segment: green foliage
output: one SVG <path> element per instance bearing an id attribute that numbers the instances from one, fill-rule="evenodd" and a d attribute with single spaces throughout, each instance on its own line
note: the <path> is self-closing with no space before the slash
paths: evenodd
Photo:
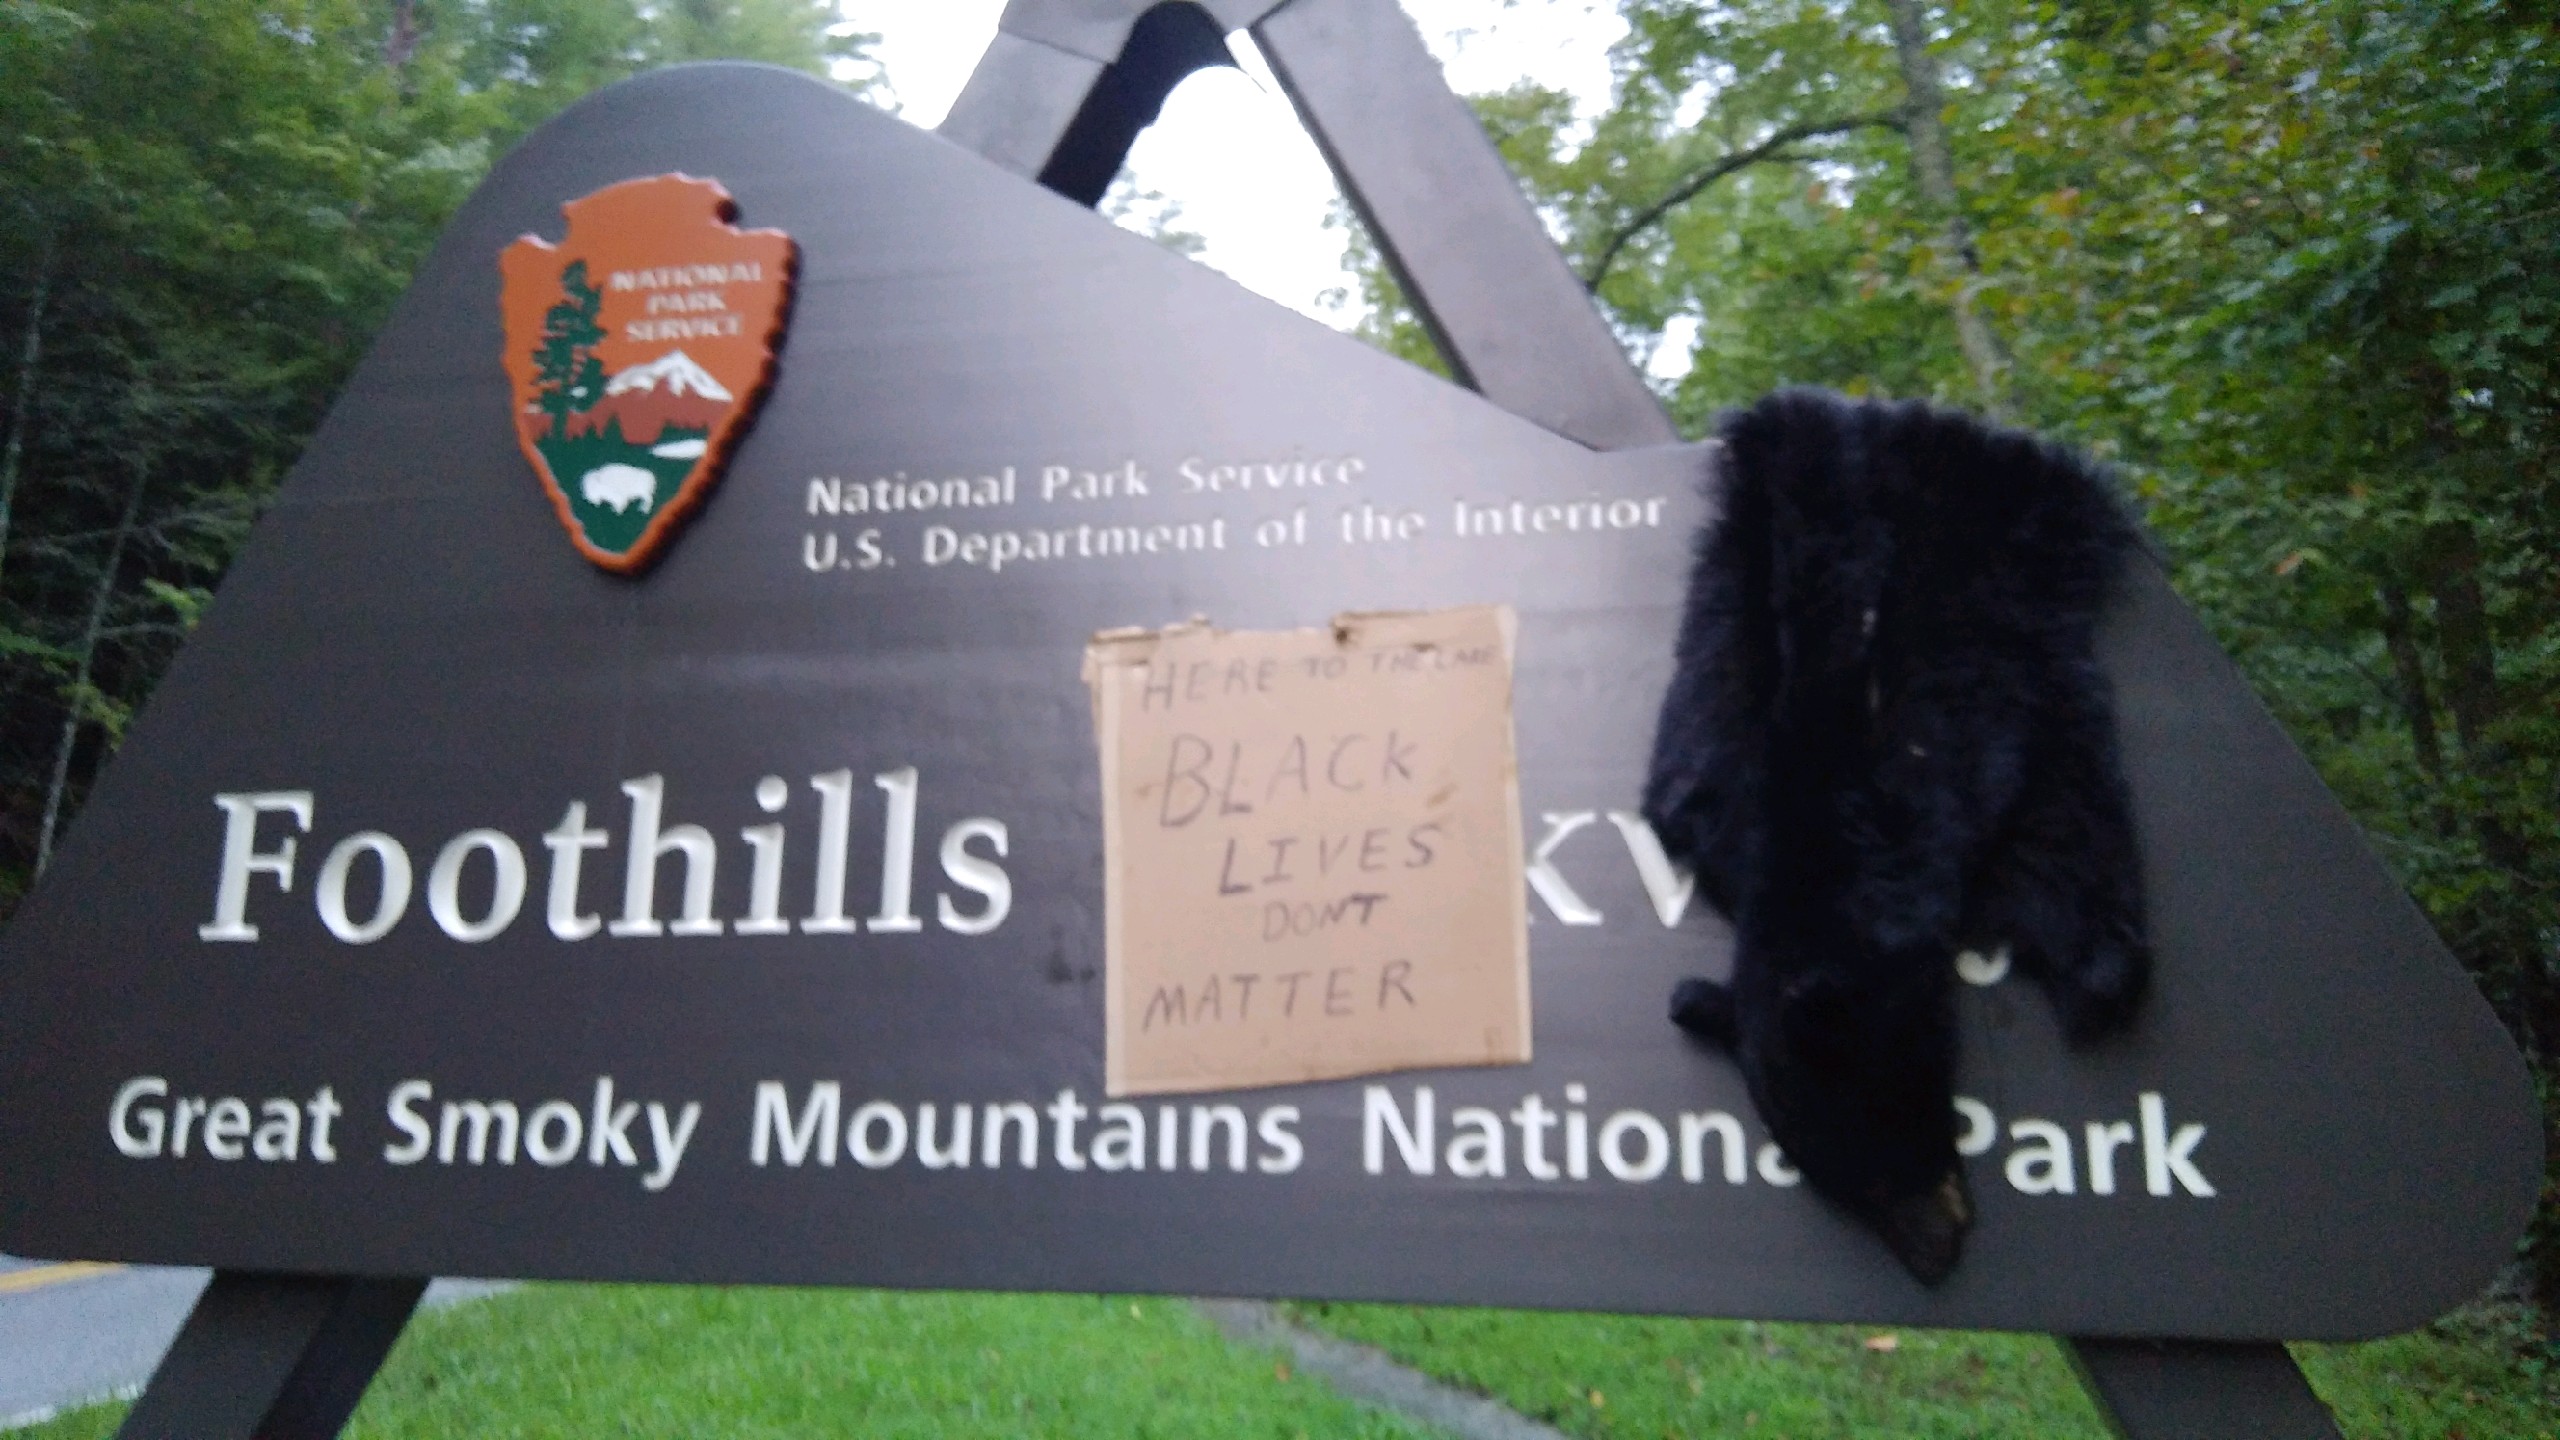
<path id="1" fill-rule="evenodd" d="M 437 234 L 498 152 L 577 95 L 662 61 L 738 55 L 823 73 L 859 62 L 870 38 L 850 32 L 829 0 L 0 0 L 0 313 L 0 879 L 0 912 L 16 900 L 186 631 L 246 530 Z M 561 396 L 596 380 L 565 335 Z"/>
<path id="2" fill-rule="evenodd" d="M 663 0 L 651 8 L 656 22 L 647 50 L 651 63 L 664 64 L 710 59 L 734 59 L 760 61 L 823 73 L 837 61 L 859 61 L 872 37 L 852 32 L 840 25 L 836 0 Z"/>
<path id="3" fill-rule="evenodd" d="M 1961 290 L 2006 352 L 2003 403 L 2011 417 L 2116 461 L 2141 501 L 2178 580 L 2461 957 L 2557 1098 L 2560 1032 L 2560 266 L 2560 78 L 2560 39 L 2545 8 L 2506 0 L 1994 1 L 1927 11 L 1969 252 L 1959 256 L 1914 190 L 1906 79 L 1888 27 L 1889 0 L 1625 0 L 1612 105 L 1578 121 L 1564 96 L 1525 87 L 1475 101 L 1634 355 L 1648 355 L 1675 316 L 1697 321 L 1692 369 L 1665 397 L 1687 431 L 1782 383 L 1977 403 L 1953 318 Z M 1403 354 L 1422 336 L 1371 256 L 1355 250 L 1375 312 L 1365 333 Z M 2554 1180 L 2532 1241 L 2545 1301 L 2560 1301 L 2560 1180 Z M 2560 1104 L 2547 1104 L 2555 1165 L 2560 1167 Z"/>
<path id="4" fill-rule="evenodd" d="M 2143 24 L 2052 42 L 2057 83 L 2022 99 L 2009 123 L 2027 153 L 1986 173 L 1986 263 L 2001 276 L 2033 408 L 2134 463 L 2185 590 L 2202 602 L 2277 709 L 2385 848 L 2530 1050 L 2546 1063 L 2560 1053 L 2560 845 L 2553 764 L 2560 756 L 2560 489 L 2552 342 L 2560 279 L 2526 259 L 2560 241 L 2560 178 L 2547 159 L 2560 136 L 2560 62 L 2547 20 L 2504 5 L 2268 7 L 2214 16 L 2151 12 Z"/>

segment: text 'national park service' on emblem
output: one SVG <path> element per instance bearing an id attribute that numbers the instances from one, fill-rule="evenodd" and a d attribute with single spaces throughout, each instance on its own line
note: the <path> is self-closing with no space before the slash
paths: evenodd
<path id="1" fill-rule="evenodd" d="M 506 369 L 512 383 L 517 437 L 579 551 L 600 567 L 629 575 L 646 568 L 719 478 L 770 382 L 787 320 L 797 249 L 781 230 L 735 228 L 736 204 L 718 182 L 675 174 L 623 181 L 566 204 L 567 234 L 558 246 L 527 234 L 501 253 Z"/>

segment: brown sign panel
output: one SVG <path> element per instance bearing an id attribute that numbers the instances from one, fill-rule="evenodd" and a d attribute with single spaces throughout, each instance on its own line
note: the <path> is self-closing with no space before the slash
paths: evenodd
<path id="1" fill-rule="evenodd" d="M 1966 1164 L 1981 1216 L 1961 1269 L 1932 1291 L 1794 1180 L 1727 1059 L 1690 1044 L 1663 1015 L 1673 981 L 1721 966 L 1726 935 L 1634 813 L 1704 503 L 1696 448 L 1596 453 L 1319 325 L 823 83 L 761 66 L 684 66 L 585 99 L 506 158 L 456 219 L 273 504 L 0 947 L 0 1247 L 11 1252 L 298 1272 L 1320 1296 L 2222 1338 L 2328 1338 L 2406 1327 L 2468 1297 L 2509 1259 L 2540 1178 L 2534 1095 L 2495 1018 L 2337 804 L 2155 568 L 2138 567 L 2104 629 L 2160 958 L 2153 999 L 2130 1034 L 2075 1052 L 2018 977 L 1963 987 Z M 1491 603 L 1512 609 L 1523 899 L 1535 1018 L 1532 1060 L 1129 1101 L 1108 1097 L 1104 790 L 1082 661 L 1096 631 L 1202 613 L 1246 632 Z M 788 231 L 802 251 L 789 356 L 716 498 L 638 584 L 566 556 L 522 455 L 526 338 L 503 335 L 492 257 L 576 198 L 673 171 L 721 177 L 748 219 Z M 587 261 L 600 329 L 616 269 L 718 262 L 643 247 Z M 739 398 L 753 391 L 682 338 L 671 342 Z M 657 358 L 595 342 L 608 375 Z"/>

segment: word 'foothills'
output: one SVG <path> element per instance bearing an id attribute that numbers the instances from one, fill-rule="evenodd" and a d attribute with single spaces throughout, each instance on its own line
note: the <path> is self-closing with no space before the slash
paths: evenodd
<path id="1" fill-rule="evenodd" d="M 848 913 L 848 866 L 856 789 L 851 769 L 810 776 L 817 797 L 814 872 L 804 917 L 786 918 L 783 891 L 788 828 L 780 821 L 741 828 L 749 872 L 747 912 L 732 921 L 712 913 L 722 846 L 704 825 L 667 822 L 665 777 L 653 774 L 623 781 L 622 912 L 612 919 L 588 910 L 582 892 L 590 853 L 614 849 L 618 835 L 590 822 L 587 802 L 571 800 L 558 824 L 538 837 L 547 858 L 543 920 L 554 938 L 825 935 L 920 932 L 914 880 L 920 778 L 911 766 L 871 777 L 884 797 L 876 910 L 865 918 Z M 313 791 L 220 793 L 212 798 L 226 819 L 212 918 L 197 931 L 208 942 L 255 942 L 262 934 L 252 910 L 254 880 L 264 875 L 282 895 L 295 890 L 300 836 L 312 833 L 317 813 Z M 502 830 L 476 827 L 445 840 L 427 867 L 424 902 L 433 924 L 456 942 L 479 943 L 496 938 L 518 920 L 532 879 L 525 846 Z M 342 943 L 367 945 L 392 933 L 410 912 L 417 867 L 405 842 L 381 831 L 362 830 L 335 841 L 319 865 L 309 892 L 321 926 Z M 1001 926 L 1012 906 L 1012 880 L 996 861 L 1008 855 L 1009 828 L 1000 820 L 971 816 L 942 831 L 937 856 L 949 889 L 933 897 L 938 926 L 961 935 L 986 935 Z M 776 816 L 788 806 L 792 789 L 780 776 L 765 776 L 753 790 L 758 810 Z M 671 919 L 661 915 L 659 878 L 668 859 L 679 861 L 681 898 Z"/>

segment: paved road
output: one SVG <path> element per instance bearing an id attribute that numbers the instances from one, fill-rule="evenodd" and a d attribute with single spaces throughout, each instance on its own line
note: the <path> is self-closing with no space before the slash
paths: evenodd
<path id="1" fill-rule="evenodd" d="M 149 1375 L 208 1279 L 204 1270 L 51 1264 L 0 1257 L 0 1431 L 43 1418 L 51 1411 L 135 1391 Z M 503 1288 L 485 1282 L 439 1281 L 428 1292 L 426 1304 L 452 1303 Z"/>
<path id="2" fill-rule="evenodd" d="M 42 1416 L 47 1410 L 102 1398 L 140 1383 L 158 1361 L 206 1281 L 206 1271 L 139 1268 L 76 1271 L 69 1267 L 0 1258 L 0 1427 Z"/>

